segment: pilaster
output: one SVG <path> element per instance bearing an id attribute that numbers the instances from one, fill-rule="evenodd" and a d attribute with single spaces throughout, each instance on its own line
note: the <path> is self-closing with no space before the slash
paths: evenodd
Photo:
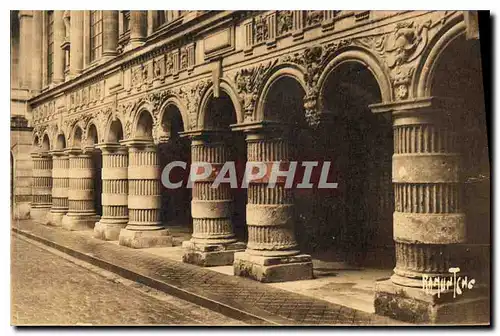
<path id="1" fill-rule="evenodd" d="M 103 56 L 113 56 L 117 55 L 118 39 L 118 11 L 114 10 L 103 10 Z"/>
<path id="2" fill-rule="evenodd" d="M 83 32 L 84 28 L 84 11 L 80 10 L 71 10 L 70 18 L 71 22 L 70 40 L 71 49 L 70 56 L 70 77 L 74 77 L 80 74 L 83 69 L 84 49 L 84 36 Z"/>

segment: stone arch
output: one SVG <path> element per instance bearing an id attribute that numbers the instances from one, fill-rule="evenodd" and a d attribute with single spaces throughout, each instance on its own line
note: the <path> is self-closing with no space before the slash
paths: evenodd
<path id="1" fill-rule="evenodd" d="M 228 81 L 224 79 L 221 79 L 220 86 L 220 92 L 224 94 L 229 98 L 232 103 L 234 110 L 236 119 L 236 123 L 243 123 L 244 119 L 244 115 L 240 100 L 232 84 Z M 198 114 L 197 121 L 198 128 L 203 129 L 207 126 L 207 109 L 208 105 L 213 98 L 214 88 L 212 84 L 205 92 L 201 100 L 198 111 L 197 116 Z"/>
<path id="2" fill-rule="evenodd" d="M 290 65 L 282 65 L 276 67 L 271 73 L 268 77 L 261 91 L 257 100 L 256 108 L 254 112 L 253 120 L 258 121 L 266 119 L 265 111 L 266 107 L 266 101 L 268 97 L 271 90 L 276 87 L 277 83 L 284 80 L 291 80 L 290 83 L 295 82 L 300 86 L 305 95 L 307 91 L 307 87 L 305 79 L 304 72 L 298 67 Z"/>
<path id="3" fill-rule="evenodd" d="M 33 137 L 32 145 L 32 149 L 33 151 L 37 151 L 39 148 L 40 143 L 40 139 L 38 138 L 40 138 L 37 132 L 36 131 Z"/>
<path id="4" fill-rule="evenodd" d="M 174 129 L 177 124 L 181 124 L 183 131 L 189 129 L 189 120 L 186 108 L 177 97 L 171 96 L 161 105 L 158 118 L 160 124 L 156 126 L 160 128 L 157 133 L 161 137 L 171 137 L 170 130 L 172 125 L 171 123 L 173 118 L 175 119 L 174 124 L 175 122 Z"/>
<path id="5" fill-rule="evenodd" d="M 71 139 L 70 143 L 71 147 L 76 148 L 81 148 L 82 144 L 83 135 L 83 131 L 80 125 L 76 124 L 75 124 L 71 132 L 72 135 L 70 139 Z"/>
<path id="6" fill-rule="evenodd" d="M 41 151 L 46 152 L 47 152 L 51 150 L 51 144 L 50 137 L 47 131 L 46 130 L 43 134 L 41 144 Z"/>
<path id="7" fill-rule="evenodd" d="M 346 63 L 352 62 L 360 64 L 368 70 L 369 70 L 377 82 L 380 90 L 381 98 L 383 103 L 390 103 L 393 99 L 389 76 L 382 66 L 377 57 L 367 50 L 359 47 L 350 47 L 341 49 L 331 55 L 319 77 L 317 85 L 318 89 L 318 109 L 321 110 L 325 108 L 323 99 L 328 80 L 335 71 L 335 70 Z"/>
<path id="8" fill-rule="evenodd" d="M 125 130 L 124 128 L 125 124 L 121 115 L 110 115 L 104 124 L 104 129 L 103 133 L 102 142 L 107 143 L 116 143 L 125 138 Z"/>
<path id="9" fill-rule="evenodd" d="M 142 139 L 153 140 L 153 128 L 155 124 L 154 117 L 150 111 L 143 107 L 138 110 L 135 118 L 131 135 L 132 139 Z"/>
<path id="10" fill-rule="evenodd" d="M 66 139 L 64 133 L 60 132 L 61 133 L 57 134 L 56 139 L 54 145 L 54 149 L 58 150 L 62 150 L 66 148 Z"/>
<path id="11" fill-rule="evenodd" d="M 92 119 L 87 125 L 85 133 L 86 144 L 84 145 L 89 146 L 93 146 L 99 143 L 102 139 L 99 133 L 99 129 L 96 122 Z"/>
<path id="12" fill-rule="evenodd" d="M 437 65 L 442 55 L 450 44 L 461 36 L 464 36 L 466 27 L 463 19 L 463 15 L 452 19 L 430 40 L 417 66 L 413 79 L 414 97 L 427 97 L 432 96 L 431 89 Z"/>

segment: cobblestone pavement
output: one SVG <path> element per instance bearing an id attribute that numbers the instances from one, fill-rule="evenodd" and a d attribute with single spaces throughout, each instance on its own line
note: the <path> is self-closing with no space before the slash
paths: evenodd
<path id="1" fill-rule="evenodd" d="M 15 325 L 147 325 L 155 324 L 168 325 L 229 325 L 242 323 L 218 313 L 166 294 L 157 292 L 150 288 L 118 277 L 92 271 L 89 267 L 85 268 L 45 249 L 40 248 L 37 243 L 31 243 L 13 233 L 12 238 L 12 261 L 11 266 L 12 286 L 11 323 Z"/>
<path id="2" fill-rule="evenodd" d="M 67 253 L 78 254 L 79 258 L 89 258 L 90 262 L 119 273 L 125 276 L 131 272 L 142 277 L 142 281 L 151 281 L 163 289 L 187 299 L 202 304 L 213 309 L 214 303 L 217 309 L 222 307 L 227 315 L 228 308 L 233 312 L 243 312 L 237 317 L 248 323 L 268 323 L 282 325 L 404 325 L 405 323 L 314 298 L 268 286 L 249 279 L 226 275 L 197 266 L 183 263 L 130 248 L 91 238 L 77 231 L 69 232 L 57 227 L 50 227 L 29 221 L 18 221 L 13 223 L 14 229 L 62 250 Z"/>

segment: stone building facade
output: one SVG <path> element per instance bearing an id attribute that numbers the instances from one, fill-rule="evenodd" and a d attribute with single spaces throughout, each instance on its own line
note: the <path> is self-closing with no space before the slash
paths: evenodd
<path id="1" fill-rule="evenodd" d="M 94 229 L 95 237 L 135 248 L 172 245 L 170 226 L 184 226 L 192 231 L 192 238 L 184 243 L 184 261 L 202 266 L 234 265 L 234 274 L 264 282 L 289 281 L 313 278 L 311 256 L 326 255 L 345 264 L 395 266 L 392 278 L 378 282 L 375 303 L 377 313 L 419 322 L 462 321 L 469 310 L 484 310 L 489 303 L 486 281 L 489 277 L 489 163 L 476 13 L 460 11 L 292 11 L 22 11 L 11 11 L 12 62 L 11 129 L 12 209 L 14 218 L 27 218 L 72 230 Z M 332 161 L 339 188 L 334 191 L 285 189 L 281 182 L 272 189 L 257 181 L 244 189 L 232 189 L 226 184 L 210 189 L 211 179 L 197 181 L 192 189 L 167 190 L 160 182 L 161 169 L 171 161 L 209 162 L 218 167 L 230 160 L 238 162 L 288 162 L 292 160 Z M 457 266 L 483 282 L 460 299 L 422 293 L 422 276 L 449 276 L 449 268 Z"/>

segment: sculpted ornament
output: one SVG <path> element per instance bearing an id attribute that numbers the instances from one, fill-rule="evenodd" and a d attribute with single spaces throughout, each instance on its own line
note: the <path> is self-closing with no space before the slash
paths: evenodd
<path id="1" fill-rule="evenodd" d="M 431 27 L 431 21 L 427 21 L 417 26 L 413 21 L 408 22 L 401 22 L 397 24 L 392 32 L 383 35 L 363 37 L 355 40 L 357 44 L 372 50 L 380 56 L 389 72 L 393 88 L 395 98 L 399 100 L 408 98 L 410 90 L 409 86 L 419 57 L 422 53 L 428 42 L 428 32 Z"/>
<path id="2" fill-rule="evenodd" d="M 236 73 L 235 80 L 239 97 L 244 110 L 244 122 L 252 121 L 256 102 L 258 94 L 264 83 L 264 79 L 267 77 L 271 70 L 278 62 L 278 60 L 268 62 L 267 64 L 261 64 L 255 67 L 247 69 L 243 69 Z"/>
<path id="3" fill-rule="evenodd" d="M 291 30 L 292 30 L 293 24 L 293 11 L 291 10 L 286 10 L 282 11 L 279 11 L 277 15 L 277 29 L 278 35 L 282 35 L 286 33 Z"/>
<path id="4" fill-rule="evenodd" d="M 265 17 L 263 16 L 259 16 L 254 19 L 253 29 L 254 43 L 258 43 L 267 40 L 269 36 L 268 31 L 267 21 Z"/>
<path id="5" fill-rule="evenodd" d="M 193 86 L 187 90 L 184 90 L 182 87 L 179 91 L 179 96 L 185 103 L 188 112 L 189 120 L 189 129 L 196 129 L 197 125 L 197 116 L 198 107 L 200 103 L 202 97 L 207 88 L 212 84 L 212 80 L 201 80 Z"/>

